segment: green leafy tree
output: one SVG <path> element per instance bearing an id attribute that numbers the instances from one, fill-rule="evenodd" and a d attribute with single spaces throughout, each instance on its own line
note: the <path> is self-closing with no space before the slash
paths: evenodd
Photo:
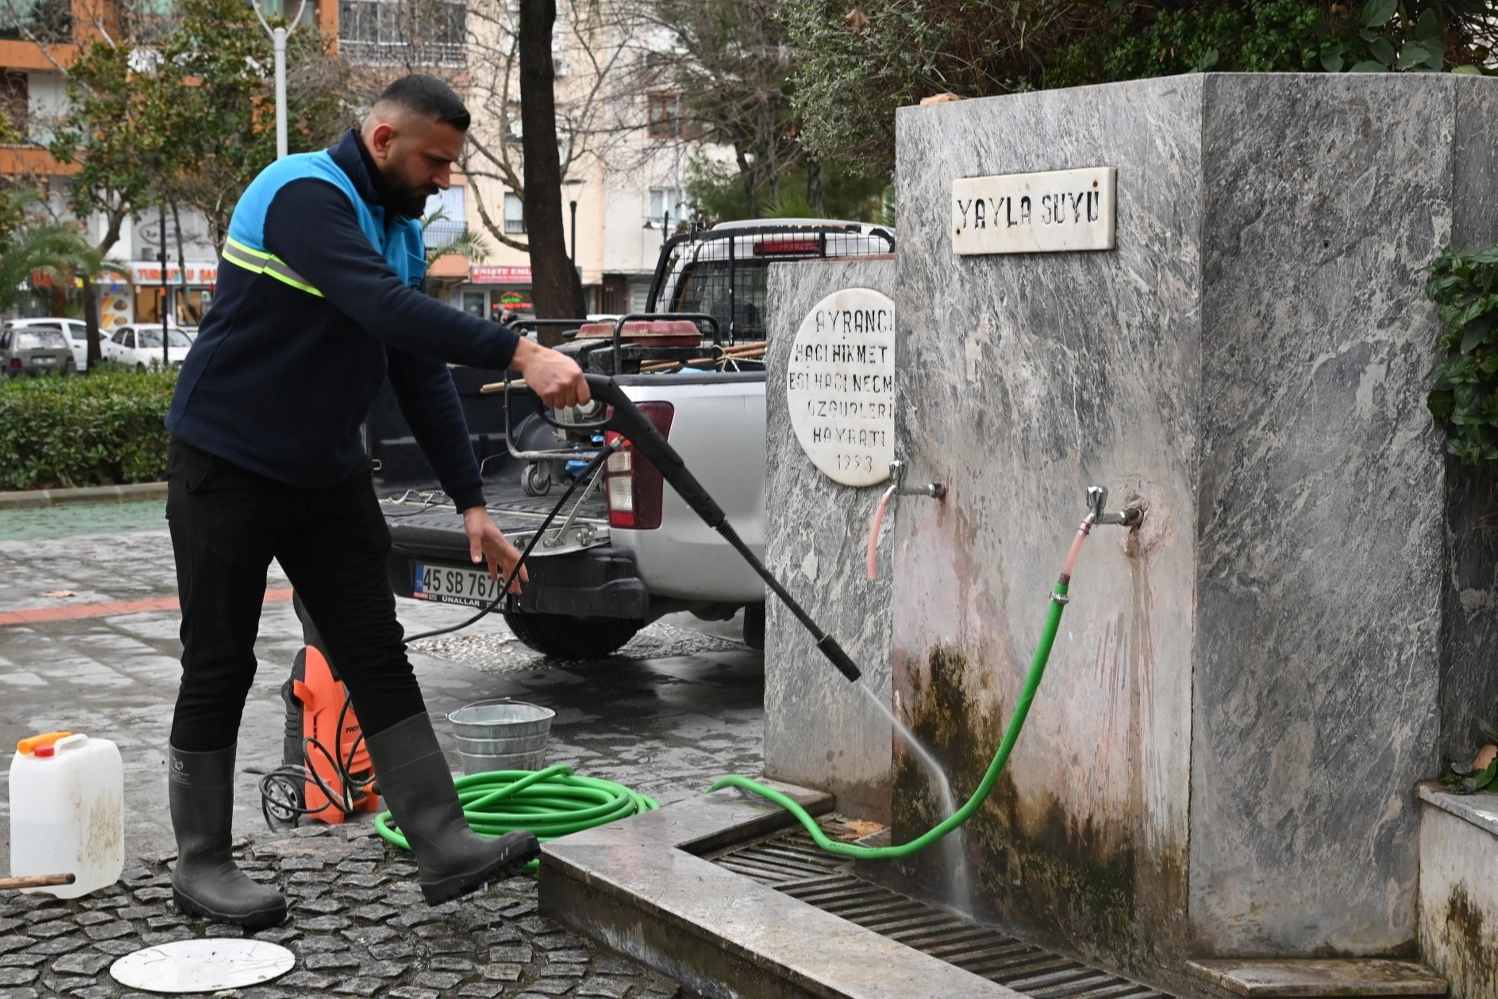
<path id="1" fill-rule="evenodd" d="M 125 222 L 164 202 L 174 210 L 196 208 L 208 218 L 214 241 L 220 245 L 238 197 L 256 173 L 274 159 L 274 108 L 270 77 L 273 57 L 270 40 L 248 6 L 235 0 L 181 0 L 171 21 L 139 17 L 122 31 L 90 42 L 68 69 L 69 109 L 48 148 L 56 160 L 78 167 L 71 179 L 70 208 L 80 219 L 101 215 L 106 224 L 94 251 L 103 259 L 118 241 Z M 346 81 L 347 72 L 312 32 L 302 32 L 288 54 L 289 143 L 295 151 L 327 143 L 352 117 L 339 91 L 326 85 Z M 98 360 L 97 308 L 92 296 L 84 296 L 90 363 Z"/>
<path id="2" fill-rule="evenodd" d="M 749 217 L 760 215 L 762 201 L 780 197 L 783 183 L 799 168 L 804 171 L 808 166 L 793 112 L 790 89 L 796 54 L 789 42 L 788 26 L 779 18 L 780 0 L 661 0 L 656 7 L 660 26 L 672 36 L 670 70 L 682 101 L 681 129 L 687 135 L 731 148 Z M 807 200 L 820 201 L 815 191 Z"/>
<path id="3" fill-rule="evenodd" d="M 1425 71 L 1450 68 L 1476 73 L 1490 59 L 1498 8 L 1492 0 L 1015 0 L 861 0 L 853 6 L 837 0 L 783 0 L 783 18 L 795 26 L 802 55 L 794 79 L 793 101 L 806 146 L 813 155 L 875 173 L 890 169 L 894 157 L 894 109 L 939 94 L 973 97 L 1197 71 Z"/>
<path id="4" fill-rule="evenodd" d="M 272 75 L 273 49 L 269 38 L 250 7 L 241 0 L 181 0 L 179 24 L 164 40 L 154 86 L 146 92 L 163 102 L 152 119 L 161 123 L 155 136 L 166 196 L 174 205 L 196 208 L 207 218 L 214 245 L 222 246 L 237 199 L 256 174 L 275 159 L 275 113 Z M 351 106 L 342 96 L 347 80 L 347 67 L 326 53 L 326 41 L 305 28 L 291 36 L 299 44 L 288 46 L 288 148 L 291 153 L 325 147 L 354 121 Z"/>
<path id="5" fill-rule="evenodd" d="M 725 221 L 758 218 L 798 218 L 815 217 L 870 222 L 884 222 L 888 182 L 885 177 L 872 177 L 847 170 L 838 162 L 820 165 L 816 184 L 821 190 L 821 201 L 814 204 L 807 192 L 811 185 L 805 165 L 782 176 L 777 194 L 761 187 L 756 203 L 752 207 L 738 171 L 731 165 L 700 158 L 689 163 L 687 193 L 702 225 L 709 226 Z"/>
<path id="6" fill-rule="evenodd" d="M 40 210 L 43 201 L 35 191 L 23 187 L 0 192 L 0 313 L 15 306 L 22 284 L 35 273 L 45 274 L 59 285 L 71 281 L 76 277 L 93 278 L 107 262 L 76 228 L 47 217 Z"/>

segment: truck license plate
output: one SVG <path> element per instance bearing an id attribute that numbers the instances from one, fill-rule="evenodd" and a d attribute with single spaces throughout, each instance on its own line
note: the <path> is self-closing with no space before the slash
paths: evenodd
<path id="1" fill-rule="evenodd" d="M 487 572 L 447 566 L 416 564 L 413 584 L 413 598 L 476 605 L 487 605 L 498 595 L 500 582 L 491 578 Z"/>

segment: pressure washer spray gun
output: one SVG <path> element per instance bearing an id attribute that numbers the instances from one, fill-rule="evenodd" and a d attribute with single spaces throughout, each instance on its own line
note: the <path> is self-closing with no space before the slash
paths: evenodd
<path id="1" fill-rule="evenodd" d="M 629 441 L 637 453 L 657 468 L 664 479 L 701 518 L 736 550 L 810 633 L 822 654 L 850 681 L 858 681 L 862 672 L 835 639 L 825 633 L 736 533 L 724 512 L 685 466 L 680 456 L 661 433 L 609 376 L 591 374 L 586 377 L 592 397 L 609 408 L 603 421 L 585 423 L 557 424 L 571 430 L 613 430 Z"/>

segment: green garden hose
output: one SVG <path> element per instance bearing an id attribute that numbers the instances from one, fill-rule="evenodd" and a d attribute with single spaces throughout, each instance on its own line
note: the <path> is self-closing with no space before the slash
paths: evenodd
<path id="1" fill-rule="evenodd" d="M 479 834 L 497 838 L 514 829 L 527 829 L 544 841 L 658 808 L 655 800 L 611 781 L 574 775 L 570 767 L 559 764 L 539 771 L 499 771 L 463 776 L 454 781 L 469 825 Z M 404 850 L 410 846 L 391 820 L 391 812 L 385 811 L 376 816 L 375 825 L 380 836 Z M 534 873 L 538 864 L 533 860 L 524 870 Z"/>
<path id="2" fill-rule="evenodd" d="M 729 786 L 741 788 L 774 802 L 793 814 L 821 849 L 834 854 L 859 859 L 890 859 L 908 856 L 929 846 L 965 822 L 980 808 L 990 793 L 1016 742 L 1044 673 L 1067 599 L 1068 583 L 1064 581 L 1057 583 L 1051 599 L 1047 620 L 1024 684 L 1001 743 L 986 772 L 972 796 L 950 816 L 924 834 L 904 844 L 886 847 L 870 847 L 835 841 L 826 836 L 812 816 L 787 795 L 742 776 L 732 775 L 721 778 L 710 788 L 710 792 Z"/>
<path id="3" fill-rule="evenodd" d="M 567 765 L 558 765 L 539 771 L 502 771 L 464 776 L 454 781 L 467 819 L 474 831 L 494 838 L 516 829 L 528 829 L 544 841 L 658 808 L 655 800 L 607 780 L 575 776 Z M 929 846 L 967 821 L 986 801 L 1017 740 L 1042 679 L 1067 600 L 1068 583 L 1058 581 L 1051 599 L 1047 620 L 1022 689 L 998 750 L 973 795 L 954 813 L 921 836 L 899 846 L 873 847 L 834 841 L 821 830 L 814 818 L 789 796 L 740 775 L 723 776 L 709 789 L 709 793 L 732 785 L 772 801 L 792 813 L 818 845 L 827 852 L 858 859 L 890 859 L 908 856 Z M 376 829 L 383 838 L 403 849 L 410 849 L 386 810 L 375 818 Z M 537 867 L 535 860 L 523 870 L 534 872 Z"/>

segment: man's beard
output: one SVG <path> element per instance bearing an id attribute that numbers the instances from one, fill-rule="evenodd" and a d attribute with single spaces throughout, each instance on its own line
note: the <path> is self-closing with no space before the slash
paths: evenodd
<path id="1" fill-rule="evenodd" d="M 424 212 L 429 195 L 423 191 L 413 191 L 407 190 L 393 196 L 392 200 L 396 209 L 402 216 L 412 219 L 420 219 Z"/>
<path id="2" fill-rule="evenodd" d="M 438 190 L 435 186 L 427 183 L 413 184 L 401 177 L 382 176 L 382 180 L 387 202 L 402 216 L 411 219 L 419 219 L 423 216 L 428 198 Z"/>

